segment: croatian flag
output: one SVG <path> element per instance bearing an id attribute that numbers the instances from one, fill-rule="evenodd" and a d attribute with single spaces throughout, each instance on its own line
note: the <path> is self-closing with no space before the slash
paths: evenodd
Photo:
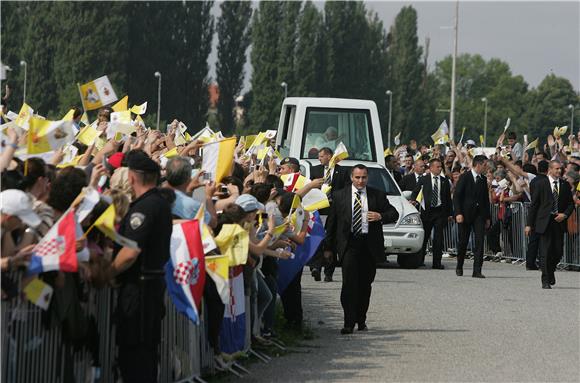
<path id="1" fill-rule="evenodd" d="M 179 224 L 173 226 L 170 245 L 170 253 L 171 259 L 165 264 L 165 278 L 168 292 L 177 310 L 185 315 L 194 323 L 199 323 L 199 317 L 198 313 L 203 293 L 205 281 L 205 264 L 203 248 L 201 240 L 199 223 L 196 219 Z"/>
<path id="2" fill-rule="evenodd" d="M 282 175 L 281 174 L 280 178 L 284 183 L 284 189 L 288 192 L 293 192 L 301 188 L 310 181 L 310 180 L 298 172 L 290 174 Z"/>
<path id="3" fill-rule="evenodd" d="M 317 250 L 325 236 L 325 232 L 319 213 L 315 211 L 316 212 L 311 213 L 307 231 L 308 234 L 303 244 L 298 246 L 296 249 L 294 258 L 289 259 L 279 259 L 278 264 L 278 279 L 277 281 L 279 293 L 282 293 L 294 278 L 312 257 Z"/>
<path id="4" fill-rule="evenodd" d="M 29 275 L 58 270 L 66 272 L 76 272 L 78 268 L 78 263 L 76 251 L 76 229 L 75 210 L 69 209 L 40 241 L 33 250 L 27 273 Z"/>
<path id="5" fill-rule="evenodd" d="M 246 334 L 246 326 L 245 303 L 243 273 L 243 265 L 233 267 L 229 269 L 229 281 L 230 295 L 229 304 L 225 305 L 225 309 L 220 336 L 220 347 L 222 351 L 228 354 L 232 354 L 244 350 Z"/>

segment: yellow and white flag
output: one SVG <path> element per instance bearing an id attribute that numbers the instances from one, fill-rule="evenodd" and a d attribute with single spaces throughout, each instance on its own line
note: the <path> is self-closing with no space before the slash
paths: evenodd
<path id="1" fill-rule="evenodd" d="M 555 138 L 558 138 L 566 134 L 568 127 L 566 126 L 562 126 L 564 127 L 556 127 L 554 128 L 554 132 L 553 134 Z"/>
<path id="2" fill-rule="evenodd" d="M 311 212 L 323 209 L 329 207 L 330 205 L 327 195 L 323 191 L 319 189 L 312 189 L 303 197 L 302 201 L 302 205 L 306 211 Z"/>
<path id="3" fill-rule="evenodd" d="M 72 127 L 72 122 L 68 121 L 51 121 L 32 117 L 29 121 L 30 126 L 28 131 L 27 150 L 28 154 L 37 154 L 44 153 L 60 149 L 66 145 L 74 142 L 74 133 Z"/>
<path id="4" fill-rule="evenodd" d="M 449 141 L 449 129 L 445 119 L 440 125 L 436 132 L 435 133 L 431 135 L 431 137 L 435 144 L 444 144 Z"/>
<path id="5" fill-rule="evenodd" d="M 210 179 L 218 183 L 225 177 L 230 175 L 233 167 L 234 154 L 236 143 L 236 137 L 228 138 L 221 141 L 209 143 L 203 146 L 202 168 L 210 175 Z"/>
<path id="6" fill-rule="evenodd" d="M 419 202 L 423 210 L 425 210 L 425 202 L 423 192 L 423 188 L 422 186 L 416 198 L 416 201 Z"/>
<path id="7" fill-rule="evenodd" d="M 128 109 L 124 111 L 116 112 L 111 113 L 110 120 L 110 127 L 108 130 L 108 134 L 121 133 L 127 135 L 129 135 L 138 130 L 131 119 L 131 113 Z"/>
<path id="8" fill-rule="evenodd" d="M 76 138 L 80 142 L 85 145 L 89 146 L 93 144 L 98 137 L 104 132 L 99 130 L 96 127 L 96 120 L 95 123 L 88 125 L 81 129 Z"/>
<path id="9" fill-rule="evenodd" d="M 122 246 L 134 249 L 138 249 L 138 244 L 134 241 L 127 238 L 119 234 L 115 229 L 115 220 L 116 214 L 114 204 L 111 203 L 107 209 L 103 213 L 95 222 L 93 226 L 99 229 L 105 235 L 116 243 Z"/>
<path id="10" fill-rule="evenodd" d="M 215 256 L 206 256 L 205 259 L 206 272 L 211 277 L 215 284 L 223 304 L 229 304 L 230 296 L 230 292 L 228 283 L 229 277 L 229 261 L 228 256 L 222 255 L 217 255 Z"/>
<path id="11" fill-rule="evenodd" d="M 539 138 L 537 138 L 531 142 L 526 146 L 525 151 L 532 149 L 534 149 L 538 147 L 539 142 Z"/>
<path id="12" fill-rule="evenodd" d="M 228 257 L 230 267 L 246 264 L 248 255 L 249 241 L 249 234 L 244 228 L 237 224 L 224 224 L 219 234 L 215 239 L 215 241 L 223 255 Z"/>
<path id="13" fill-rule="evenodd" d="M 142 115 L 146 113 L 147 107 L 147 102 L 142 103 L 144 104 L 138 105 L 134 105 L 130 110 L 133 114 L 140 115 Z"/>
<path id="14" fill-rule="evenodd" d="M 16 125 L 21 128 L 25 130 L 28 130 L 29 126 L 29 121 L 32 116 L 33 116 L 34 110 L 30 106 L 25 103 L 24 103 L 21 108 L 19 112 L 18 116 L 15 121 Z"/>
<path id="15" fill-rule="evenodd" d="M 82 102 L 85 110 L 94 110 L 114 102 L 118 99 L 112 86 L 107 76 L 103 76 L 94 80 L 79 86 L 82 98 Z"/>
<path id="16" fill-rule="evenodd" d="M 384 151 L 384 157 L 388 157 L 386 156 L 391 155 L 393 154 L 391 149 L 390 148 L 386 148 Z"/>
<path id="17" fill-rule="evenodd" d="M 24 294 L 28 300 L 37 306 L 44 310 L 48 309 L 53 293 L 53 288 L 49 285 L 38 278 L 35 278 L 29 282 L 23 290 Z"/>
<path id="18" fill-rule="evenodd" d="M 202 245 L 204 250 L 204 254 L 206 254 L 213 250 L 217 248 L 217 246 L 215 242 L 208 226 L 205 222 L 205 205 L 201 204 L 196 215 L 194 219 L 198 220 L 201 234 Z"/>
<path id="19" fill-rule="evenodd" d="M 128 109 L 128 95 L 125 95 L 125 96 L 112 106 L 112 108 L 114 112 L 118 112 L 127 111 Z"/>
<path id="20" fill-rule="evenodd" d="M 85 112 L 84 112 L 81 117 L 81 120 L 80 121 L 86 126 L 90 124 L 87 113 Z"/>
<path id="21" fill-rule="evenodd" d="M 203 142 L 209 142 L 209 140 L 215 135 L 214 131 L 210 128 L 208 124 L 206 123 L 205 127 L 194 135 L 192 138 L 194 140 L 200 140 Z"/>
<path id="22" fill-rule="evenodd" d="M 336 164 L 340 161 L 349 157 L 348 151 L 346 147 L 343 142 L 340 142 L 337 146 L 331 159 L 329 163 L 329 168 L 334 168 Z"/>
<path id="23" fill-rule="evenodd" d="M 75 109 L 71 109 L 64 115 L 61 120 L 66 121 L 73 121 Z"/>

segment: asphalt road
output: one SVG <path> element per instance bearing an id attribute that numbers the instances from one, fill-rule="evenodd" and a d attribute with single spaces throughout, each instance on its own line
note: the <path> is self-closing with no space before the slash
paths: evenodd
<path id="1" fill-rule="evenodd" d="M 333 283 L 314 282 L 306 270 L 303 277 L 303 302 L 306 322 L 314 329 L 315 340 L 307 341 L 293 353 L 273 360 L 268 364 L 261 363 L 250 366 L 252 374 L 246 378 L 253 382 L 378 382 L 396 381 L 461 382 L 580 382 L 580 272 L 556 272 L 557 283 L 552 290 L 541 290 L 539 271 L 525 271 L 525 266 L 486 262 L 483 269 L 486 279 L 471 279 L 471 262 L 466 261 L 463 278 L 455 276 L 453 260 L 444 260 L 447 270 L 403 270 L 396 267 L 378 270 L 374 284 L 368 319 L 369 332 L 344 336 L 338 333 L 343 323 L 339 298 L 341 276 L 338 268 Z"/>

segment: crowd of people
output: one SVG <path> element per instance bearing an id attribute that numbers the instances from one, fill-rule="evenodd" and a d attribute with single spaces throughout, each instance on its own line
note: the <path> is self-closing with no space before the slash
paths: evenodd
<path id="1" fill-rule="evenodd" d="M 467 140 L 465 144 L 449 142 L 431 147 L 419 145 L 413 140 L 407 145 L 402 145 L 385 157 L 386 165 L 402 190 L 411 192 L 411 200 L 420 210 L 425 233 L 424 249 L 434 229 L 432 247 L 434 269 L 442 269 L 441 258 L 443 242 L 443 231 L 449 221 L 455 220 L 459 227 L 457 275 L 463 275 L 463 263 L 471 232 L 474 232 L 474 277 L 484 278 L 481 269 L 483 261 L 483 239 L 487 237 L 490 248 L 500 256 L 505 247 L 513 247 L 510 203 L 519 202 L 529 204 L 529 212 L 526 224 L 525 234 L 530 236 L 525 264 L 528 270 L 542 269 L 542 287 L 548 288 L 555 283 L 554 271 L 563 254 L 563 236 L 565 232 L 578 233 L 575 206 L 580 205 L 579 183 L 580 179 L 580 134 L 563 137 L 567 128 L 556 128 L 553 135 L 548 135 L 546 145 L 538 146 L 538 141 L 519 143 L 515 132 L 504 132 L 498 139 L 494 149 L 478 148 L 473 140 Z M 501 245 L 499 235 L 502 224 L 508 234 Z M 491 217 L 491 204 L 498 205 L 497 216 Z"/>
<path id="2" fill-rule="evenodd" d="M 56 290 L 68 290 L 71 294 L 54 294 L 52 308 L 60 303 L 78 306 L 83 297 L 83 286 L 99 288 L 110 284 L 119 290 L 116 317 L 119 366 L 125 383 L 156 381 L 160 326 L 164 311 L 164 264 L 169 260 L 172 224 L 201 217 L 215 238 L 225 225 L 240 225 L 249 235 L 248 258 L 243 267 L 245 293 L 258 309 L 250 311 L 252 342 L 265 342 L 275 335 L 275 308 L 280 294 L 286 325 L 299 330 L 303 321 L 300 283 L 302 271 L 298 272 L 283 292 L 277 290 L 278 260 L 292 258 L 296 248 L 305 242 L 311 219 L 308 210 L 280 233 L 277 229 L 291 218 L 297 196 L 301 198 L 314 189 L 328 188 L 330 207 L 320 213 L 328 214 L 326 240 L 312 260 L 312 275 L 319 281 L 322 267 L 326 266 L 325 281 L 331 281 L 337 255 L 344 268 L 341 300 L 345 313 L 344 334 L 351 333 L 355 325 L 364 332 L 372 280 L 376 271 L 374 258 L 365 253 L 383 252 L 381 224 L 395 222 L 399 216 L 382 191 L 366 188 L 367 167 L 358 164 L 348 175 L 338 165 L 330 166 L 333 149 L 321 148 L 318 153 L 321 165 L 312 171 L 315 178 L 298 187 L 284 182 L 281 177 L 301 172 L 298 159 L 269 156 L 259 161 L 255 152 L 248 155 L 246 142 L 238 140 L 230 173 L 214 183 L 202 167 L 204 139 L 179 140 L 181 122 L 174 120 L 164 133 L 138 124 L 132 134 L 110 135 L 112 108 L 101 107 L 94 124 L 101 138 L 88 146 L 74 140 L 75 163 L 65 161 L 64 147 L 51 152 L 49 156 L 19 155 L 31 137 L 13 125 L 3 126 L 3 147 L 0 155 L 1 195 L 2 300 L 14 299 L 20 293 L 8 272 L 30 267 L 39 243 L 69 210 L 79 205 L 79 197 L 91 190 L 99 193 L 99 201 L 80 223 L 81 236 L 77 236 L 75 250 L 89 252 L 85 261 L 78 263 L 78 272 L 71 273 L 62 265 L 58 270 L 42 273 L 39 278 Z M 575 204 L 580 204 L 576 190 L 580 177 L 580 145 L 577 138 L 570 136 L 567 145 L 562 137 L 550 137 L 545 148 L 525 151 L 513 133 L 507 133 L 507 146 L 501 135 L 496 152 L 488 156 L 473 143 L 428 146 L 415 143 L 400 146 L 385 158 L 387 168 L 403 190 L 412 192 L 411 199 L 421 211 L 426 233 L 424 247 L 433 230 L 433 269 L 442 269 L 442 229 L 453 218 L 461 225 L 457 275 L 461 275 L 470 231 L 475 232 L 476 254 L 473 277 L 482 278 L 483 234 L 490 224 L 489 203 L 500 203 L 501 223 L 510 218 L 504 205 L 516 201 L 531 202 L 530 243 L 539 243 L 543 287 L 555 283 L 553 270 L 561 254 L 561 236 Z M 222 357 L 219 338 L 225 307 L 214 281 L 207 277 L 203 294 L 208 312 L 209 342 L 219 362 Z M 90 229 L 111 205 L 115 208 L 115 231 L 129 242 L 115 241 L 103 231 Z M 72 115 L 72 124 L 80 130 L 83 111 L 77 107 Z M 538 180 L 544 181 L 560 180 L 554 193 Z M 529 256 L 527 268 L 538 269 L 535 253 Z M 53 319 L 61 324 L 71 319 L 54 314 Z M 2 123 L 9 123 L 3 110 Z"/>

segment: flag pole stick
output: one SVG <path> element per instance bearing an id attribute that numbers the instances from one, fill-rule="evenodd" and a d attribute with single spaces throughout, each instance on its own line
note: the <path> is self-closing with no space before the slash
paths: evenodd
<path id="1" fill-rule="evenodd" d="M 77 83 L 77 85 L 79 92 L 80 97 L 82 106 L 83 107 L 83 111 L 86 112 L 86 108 L 84 103 L 83 96 L 81 89 L 81 87 L 80 83 Z"/>

